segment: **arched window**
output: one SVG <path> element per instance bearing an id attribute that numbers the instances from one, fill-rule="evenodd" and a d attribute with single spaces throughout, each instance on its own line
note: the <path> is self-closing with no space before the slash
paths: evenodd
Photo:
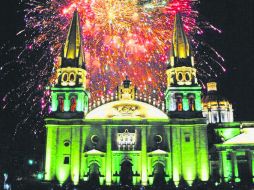
<path id="1" fill-rule="evenodd" d="M 68 73 L 63 73 L 62 76 L 62 80 L 63 82 L 67 82 L 68 80 Z"/>
<path id="2" fill-rule="evenodd" d="M 71 101 L 70 99 L 71 103 L 70 110 L 71 112 L 75 112 L 76 110 L 77 104 L 76 97 L 71 97 Z"/>
<path id="3" fill-rule="evenodd" d="M 176 105 L 177 111 L 183 111 L 183 109 L 182 96 L 180 95 L 179 94 L 176 98 Z"/>
<path id="4" fill-rule="evenodd" d="M 75 82 L 75 74 L 74 73 L 70 73 L 69 78 L 70 82 Z"/>
<path id="5" fill-rule="evenodd" d="M 72 72 L 69 74 L 69 84 L 70 86 L 74 86 L 76 82 L 76 74 Z"/>
<path id="6" fill-rule="evenodd" d="M 190 95 L 188 98 L 189 107 L 189 111 L 195 111 L 195 99 L 194 95 Z"/>
<path id="7" fill-rule="evenodd" d="M 188 72 L 185 73 L 185 78 L 187 82 L 190 82 L 191 80 L 190 73 Z"/>
<path id="8" fill-rule="evenodd" d="M 61 96 L 59 96 L 58 99 L 58 109 L 60 112 L 64 112 L 64 98 Z"/>

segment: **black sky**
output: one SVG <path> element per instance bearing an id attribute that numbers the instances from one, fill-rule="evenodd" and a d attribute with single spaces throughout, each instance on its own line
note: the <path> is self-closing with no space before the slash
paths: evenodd
<path id="1" fill-rule="evenodd" d="M 226 61 L 224 64 L 228 71 L 223 75 L 219 77 L 219 91 L 230 100 L 233 104 L 235 111 L 236 120 L 254 120 L 254 55 L 254 39 L 254 0 L 202 0 L 199 8 L 202 18 L 217 26 L 223 30 L 223 34 L 217 34 L 213 32 L 206 33 L 206 41 L 210 44 L 222 54 Z M 20 45 L 16 38 L 16 33 L 24 27 L 22 7 L 18 4 L 17 0 L 5 0 L 1 2 L 0 11 L 0 43 L 2 44 L 9 41 L 13 44 Z M 7 111 L 1 113 L 0 119 L 3 127 L 8 127 L 11 132 L 16 122 L 15 115 Z M 1 84 L 2 89 L 0 95 L 8 89 L 10 85 L 15 87 L 15 81 L 20 79 L 17 76 L 8 81 L 6 84 Z M 0 60 L 4 60 L 1 57 Z M 5 130 L 2 127 L 1 130 Z"/>

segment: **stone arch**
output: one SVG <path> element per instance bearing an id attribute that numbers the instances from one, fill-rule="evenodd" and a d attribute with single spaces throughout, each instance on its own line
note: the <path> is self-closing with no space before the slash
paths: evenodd
<path id="1" fill-rule="evenodd" d="M 165 170 L 165 164 L 162 162 L 159 161 L 157 162 L 153 165 L 153 177 L 154 175 L 153 185 L 162 185 L 166 184 L 166 180 L 165 179 L 166 175 Z"/>
<path id="2" fill-rule="evenodd" d="M 77 106 L 78 96 L 76 94 L 72 94 L 69 96 L 70 106 L 70 110 L 71 112 L 75 112 L 77 108 Z"/>
<path id="3" fill-rule="evenodd" d="M 183 94 L 178 93 L 175 95 L 176 105 L 176 111 L 183 111 Z"/>
<path id="4" fill-rule="evenodd" d="M 190 111 L 195 111 L 196 103 L 195 98 L 195 94 L 191 93 L 187 95 L 188 101 L 189 112 Z"/>
<path id="5" fill-rule="evenodd" d="M 100 179 L 100 167 L 99 163 L 94 161 L 95 162 L 91 162 L 89 165 L 88 178 L 88 180 L 90 184 L 99 185 Z"/>
<path id="6" fill-rule="evenodd" d="M 64 106 L 65 100 L 65 96 L 63 95 L 58 95 L 57 99 L 57 103 L 58 109 L 57 107 L 58 111 L 63 112 L 64 112 L 64 108 L 65 104 Z"/>
<path id="7" fill-rule="evenodd" d="M 123 185 L 132 185 L 132 180 L 133 176 L 132 165 L 133 165 L 130 159 L 126 158 L 124 159 L 123 159 L 121 163 L 120 178 L 120 183 Z"/>

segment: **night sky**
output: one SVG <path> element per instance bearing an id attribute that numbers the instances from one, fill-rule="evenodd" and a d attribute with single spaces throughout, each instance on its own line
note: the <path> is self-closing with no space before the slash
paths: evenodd
<path id="1" fill-rule="evenodd" d="M 219 77 L 219 90 L 223 96 L 227 97 L 233 104 L 235 112 L 235 120 L 254 120 L 254 65 L 254 39 L 253 41 L 254 35 L 254 0 L 201 0 L 201 4 L 199 8 L 203 20 L 206 20 L 223 30 L 223 34 L 217 34 L 213 32 L 206 34 L 206 41 L 209 43 L 223 55 L 226 61 L 223 65 L 227 68 L 227 72 L 223 75 Z M 5 0 L 1 2 L 0 11 L 0 44 L 8 43 L 18 46 L 23 43 L 16 39 L 16 33 L 21 30 L 24 26 L 22 7 L 17 4 L 17 0 Z M 4 111 L 1 111 L 0 119 L 1 137 L 0 143 L 6 143 L 6 139 L 11 137 L 17 121 L 14 117 L 18 116 L 8 110 Z M 0 81 L 0 97 L 11 87 L 15 87 L 16 81 L 19 81 L 19 73 L 17 69 L 17 72 L 13 72 L 4 81 Z M 27 129 L 23 131 L 19 132 L 17 139 L 21 140 L 31 135 Z M 29 141 L 23 141 L 22 147 L 25 143 L 29 144 Z M 6 59 L 4 57 L 0 57 L 1 62 Z M 2 52 L 1 56 L 5 55 Z"/>

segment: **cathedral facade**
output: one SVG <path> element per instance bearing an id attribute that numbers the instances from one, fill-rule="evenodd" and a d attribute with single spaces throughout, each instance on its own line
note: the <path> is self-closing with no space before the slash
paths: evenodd
<path id="1" fill-rule="evenodd" d="M 57 80 L 55 85 L 51 87 L 52 99 L 52 112 L 46 120 L 47 137 L 45 167 L 45 180 L 56 180 L 61 184 L 70 179 L 75 185 L 84 182 L 96 182 L 102 185 L 122 184 L 143 185 L 150 185 L 158 183 L 167 183 L 172 181 L 177 187 L 182 180 L 191 186 L 195 180 L 206 181 L 213 178 L 222 181 L 238 181 L 246 179 L 252 181 L 254 173 L 254 140 L 252 135 L 254 131 L 254 123 L 233 122 L 233 107 L 226 99 L 218 97 L 216 82 L 208 83 L 208 92 L 202 96 L 202 91 L 197 79 L 194 56 L 188 39 L 184 31 L 181 18 L 178 13 L 175 19 L 174 31 L 167 70 L 167 89 L 165 93 L 165 104 L 157 105 L 156 101 L 148 97 L 138 95 L 135 87 L 127 77 L 122 84 L 118 86 L 116 94 L 91 107 L 89 103 L 89 93 L 86 86 L 86 69 L 83 51 L 81 32 L 78 13 L 75 11 L 70 27 L 66 42 L 60 57 L 61 66 L 57 71 Z M 239 172 L 245 169 L 249 174 Z"/>

